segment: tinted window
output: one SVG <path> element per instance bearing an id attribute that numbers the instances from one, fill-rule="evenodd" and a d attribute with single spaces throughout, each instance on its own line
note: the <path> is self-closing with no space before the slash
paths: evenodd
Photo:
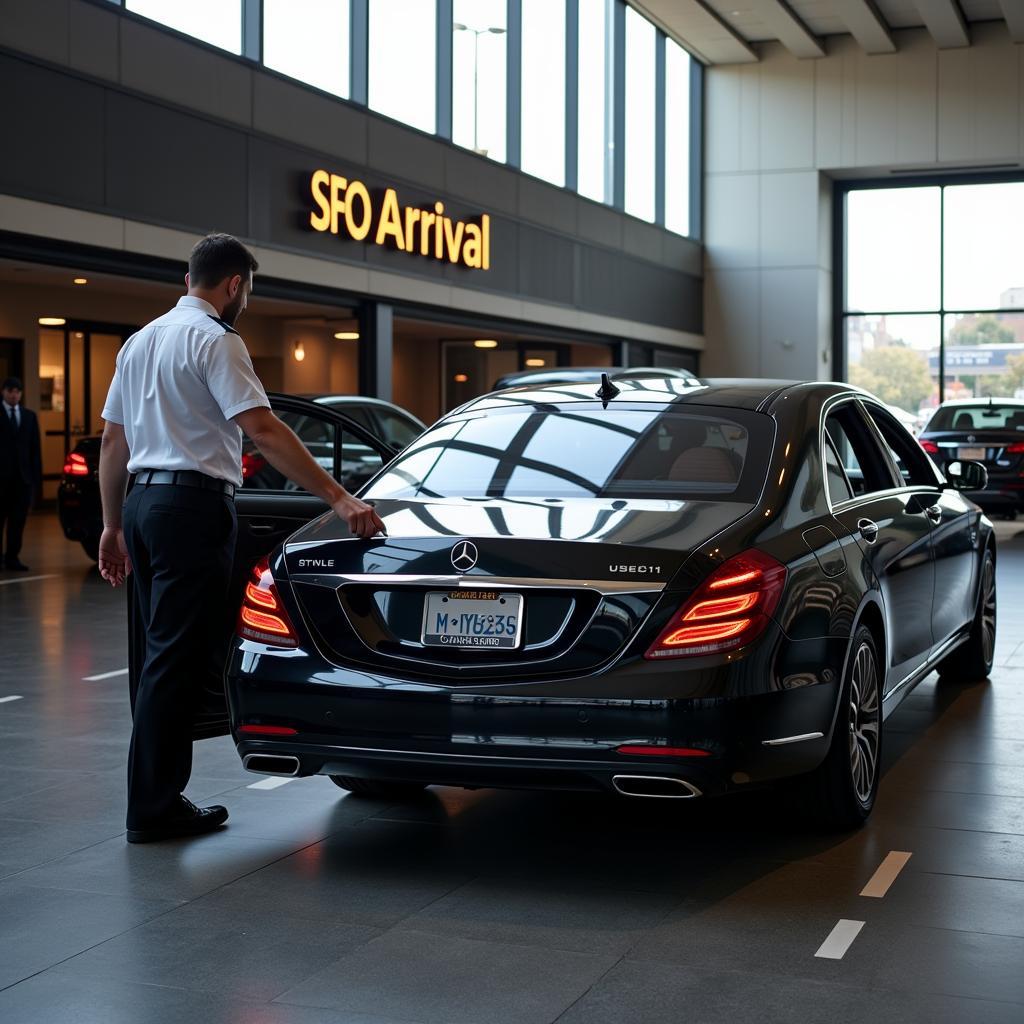
<path id="1" fill-rule="evenodd" d="M 896 487 L 896 481 L 888 468 L 888 461 L 858 408 L 852 402 L 840 406 L 828 415 L 825 426 L 829 439 L 835 450 L 855 495 L 861 495 Z"/>
<path id="2" fill-rule="evenodd" d="M 904 482 L 910 485 L 936 486 L 936 481 L 927 459 L 919 445 L 896 421 L 893 417 L 876 406 L 866 402 L 865 409 L 877 427 Z"/>
<path id="3" fill-rule="evenodd" d="M 403 449 L 416 437 L 422 432 L 422 427 L 417 423 L 406 417 L 384 408 L 374 407 L 374 414 L 378 422 L 380 436 L 391 446 L 397 450 Z"/>
<path id="4" fill-rule="evenodd" d="M 527 406 L 453 418 L 427 431 L 406 450 L 368 492 L 366 497 L 530 497 L 534 498 L 621 497 L 756 501 L 762 488 L 774 434 L 773 420 L 760 414 L 728 409 L 679 412 L 661 406 L 649 409 L 609 409 L 582 403 L 562 408 Z"/>
<path id="5" fill-rule="evenodd" d="M 926 431 L 991 429 L 1024 431 L 1024 405 L 991 405 L 979 402 L 978 404 L 941 406 L 926 427 Z"/>
<path id="6" fill-rule="evenodd" d="M 825 442 L 825 453 L 826 477 L 829 498 L 834 505 L 853 497 L 853 491 L 835 449 L 831 443 Z"/>

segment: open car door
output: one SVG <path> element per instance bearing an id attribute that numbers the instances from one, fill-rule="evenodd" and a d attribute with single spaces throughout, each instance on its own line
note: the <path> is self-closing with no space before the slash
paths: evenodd
<path id="1" fill-rule="evenodd" d="M 328 510 L 325 502 L 299 487 L 265 461 L 248 437 L 243 438 L 243 486 L 234 494 L 238 526 L 229 596 L 224 610 L 222 643 L 211 654 L 193 727 L 194 740 L 229 734 L 229 724 L 223 680 L 223 669 L 245 583 L 254 563 L 310 520 Z M 330 407 L 292 396 L 270 393 L 269 397 L 273 411 L 294 431 L 319 464 L 352 493 L 356 492 L 398 453 L 369 429 Z M 134 603 L 129 594 L 129 683 L 133 703 L 144 656 L 143 629 L 134 612 Z"/>

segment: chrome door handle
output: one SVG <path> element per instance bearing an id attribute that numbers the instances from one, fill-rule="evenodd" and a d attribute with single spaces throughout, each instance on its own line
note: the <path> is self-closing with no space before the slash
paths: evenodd
<path id="1" fill-rule="evenodd" d="M 249 531 L 254 534 L 259 534 L 268 533 L 273 530 L 275 525 L 274 523 L 261 522 L 251 522 L 249 525 Z"/>
<path id="2" fill-rule="evenodd" d="M 879 529 L 876 523 L 866 518 L 862 518 L 857 521 L 857 528 L 863 539 L 869 544 L 873 544 L 877 539 Z"/>
<path id="3" fill-rule="evenodd" d="M 934 505 L 929 507 L 925 508 L 924 512 L 927 518 L 934 524 L 941 522 L 942 516 L 942 510 L 940 505 Z"/>

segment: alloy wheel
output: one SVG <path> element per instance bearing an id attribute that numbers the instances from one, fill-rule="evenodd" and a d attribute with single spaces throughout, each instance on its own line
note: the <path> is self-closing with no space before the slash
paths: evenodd
<path id="1" fill-rule="evenodd" d="M 864 642 L 857 651 L 851 676 L 849 711 L 849 732 L 851 773 L 856 794 L 862 804 L 867 805 L 871 800 L 878 763 L 879 737 L 879 691 L 877 667 L 871 647 Z"/>
<path id="2" fill-rule="evenodd" d="M 994 563 L 989 556 L 984 563 L 982 585 L 982 645 L 985 664 L 989 665 L 993 662 L 996 634 L 996 592 Z"/>

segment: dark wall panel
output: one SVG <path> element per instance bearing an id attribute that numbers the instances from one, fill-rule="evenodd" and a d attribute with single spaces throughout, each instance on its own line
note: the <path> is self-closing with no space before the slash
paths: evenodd
<path id="1" fill-rule="evenodd" d="M 103 143 L 103 89 L 8 57 L 0 57 L 0 94 L 3 111 L 0 117 L 0 188 L 40 198 L 52 198 L 59 203 L 103 204 L 103 174 L 105 155 Z"/>
<path id="2" fill-rule="evenodd" d="M 521 293 L 531 298 L 571 305 L 575 304 L 574 285 L 574 251 L 577 245 L 572 240 L 528 227 L 523 227 L 520 232 L 519 263 L 519 284 Z"/>
<path id="3" fill-rule="evenodd" d="M 108 96 L 106 142 L 109 159 L 107 170 L 107 204 L 125 215 L 160 221 L 198 231 L 220 231 L 248 235 L 246 134 L 143 100 L 111 91 Z"/>

